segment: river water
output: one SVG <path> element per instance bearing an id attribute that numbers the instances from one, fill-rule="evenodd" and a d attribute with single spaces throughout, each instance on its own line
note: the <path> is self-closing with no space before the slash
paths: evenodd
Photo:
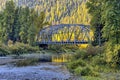
<path id="1" fill-rule="evenodd" d="M 32 66 L 20 67 L 16 67 L 12 65 L 8 64 L 9 65 L 1 65 L 0 68 L 0 80 L 74 80 L 69 78 L 71 78 L 71 74 L 66 68 L 64 65 L 55 63 L 41 63 L 36 66 Z"/>

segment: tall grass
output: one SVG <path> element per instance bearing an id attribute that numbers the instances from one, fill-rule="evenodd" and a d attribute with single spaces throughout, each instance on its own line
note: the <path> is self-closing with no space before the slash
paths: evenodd
<path id="1" fill-rule="evenodd" d="M 10 54 L 10 50 L 9 50 L 8 46 L 7 46 L 4 44 L 0 43 L 0 56 L 5 56 L 9 54 Z"/>
<path id="2" fill-rule="evenodd" d="M 29 44 L 25 44 L 17 42 L 16 43 L 9 46 L 10 45 L 6 45 L 2 43 L 0 43 L 0 56 L 5 56 L 10 54 L 21 55 L 19 54 L 30 53 L 39 51 L 39 47 L 33 46 L 35 47 L 30 46 Z"/>

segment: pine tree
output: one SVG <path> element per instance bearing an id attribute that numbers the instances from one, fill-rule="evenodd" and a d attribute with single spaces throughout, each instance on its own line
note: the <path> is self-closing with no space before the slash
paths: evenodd
<path id="1" fill-rule="evenodd" d="M 4 32 L 3 33 L 4 37 L 2 38 L 4 38 L 4 42 L 7 43 L 8 40 L 13 40 L 14 38 L 14 20 L 15 14 L 14 16 L 15 12 L 15 5 L 13 1 L 10 1 L 6 2 L 5 8 L 3 14 L 3 23 L 2 28 Z"/>
<path id="2" fill-rule="evenodd" d="M 102 6 L 103 2 L 100 0 L 88 0 L 87 4 L 88 12 L 91 16 L 91 20 L 90 23 L 92 27 L 92 28 L 94 31 L 94 38 L 93 45 L 100 45 L 101 47 L 101 44 L 105 42 L 105 40 L 102 36 L 102 31 L 104 24 L 104 23 L 105 22 L 101 21 L 102 13 L 101 14 L 102 10 L 102 9 L 103 4 Z"/>
<path id="3" fill-rule="evenodd" d="M 110 41 L 115 44 L 120 44 L 120 1 L 119 0 L 107 1 L 109 0 L 104 0 L 104 6 L 102 8 L 104 9 L 102 13 L 102 20 L 105 24 L 104 28 L 103 29 L 103 36 L 105 37 Z"/>
<path id="4" fill-rule="evenodd" d="M 14 39 L 13 42 L 19 41 L 20 39 L 19 32 L 20 34 L 20 23 L 19 18 L 20 14 L 19 16 L 20 10 L 20 8 L 18 6 L 15 11 L 15 12 L 14 25 L 13 24 L 14 28 L 14 35 L 13 33 L 14 37 L 13 35 Z"/>
<path id="5" fill-rule="evenodd" d="M 21 8 L 20 15 L 20 34 L 19 32 L 21 42 L 26 43 L 27 43 L 27 37 L 28 33 L 27 32 L 29 28 L 29 20 L 28 22 L 29 16 L 29 8 L 27 7 L 23 8 Z"/>
<path id="6" fill-rule="evenodd" d="M 33 45 L 34 45 L 36 36 L 36 29 L 37 31 L 35 24 L 35 20 L 37 17 L 36 13 L 33 8 L 30 12 L 29 24 L 28 35 L 28 44 Z"/>

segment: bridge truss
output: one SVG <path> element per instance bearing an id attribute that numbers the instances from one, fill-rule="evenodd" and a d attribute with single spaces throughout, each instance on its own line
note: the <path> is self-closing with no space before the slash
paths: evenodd
<path id="1" fill-rule="evenodd" d="M 81 24 L 61 24 L 57 25 L 53 25 L 45 28 L 40 31 L 38 36 L 37 43 L 40 44 L 87 44 L 91 41 L 90 30 L 90 26 Z"/>

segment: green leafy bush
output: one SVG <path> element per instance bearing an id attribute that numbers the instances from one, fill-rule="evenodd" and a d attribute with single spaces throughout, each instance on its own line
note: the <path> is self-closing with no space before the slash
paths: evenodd
<path id="1" fill-rule="evenodd" d="M 68 63 L 67 65 L 68 69 L 73 70 L 80 66 L 82 67 L 86 66 L 86 64 L 83 60 L 79 59 L 80 60 L 73 61 Z"/>
<path id="2" fill-rule="evenodd" d="M 104 52 L 104 46 L 99 47 L 99 46 L 94 47 L 96 46 L 88 46 L 86 49 L 86 53 L 85 57 L 87 58 L 88 57 L 92 57 L 96 55 L 101 54 Z"/>
<path id="3" fill-rule="evenodd" d="M 81 50 L 79 49 L 75 51 L 75 53 L 74 55 L 73 53 L 72 60 L 77 60 L 81 58 L 84 58 L 86 54 L 86 51 L 85 50 Z"/>
<path id="4" fill-rule="evenodd" d="M 77 75 L 81 75 L 81 73 L 83 69 L 83 67 L 79 67 L 81 66 L 77 67 L 74 71 L 75 74 Z"/>
<path id="5" fill-rule="evenodd" d="M 98 54 L 100 55 L 97 55 L 93 57 L 90 59 L 91 63 L 91 64 L 98 65 L 106 65 L 107 64 L 103 56 L 105 55 L 102 54 Z"/>
<path id="6" fill-rule="evenodd" d="M 120 67 L 120 44 L 113 44 L 109 42 L 107 42 L 105 46 L 106 47 L 105 50 L 104 55 L 105 53 L 104 57 L 105 61 L 112 67 L 114 68 L 119 67 Z"/>
<path id="7" fill-rule="evenodd" d="M 0 44 L 0 56 L 5 56 L 9 54 L 10 54 L 10 52 L 9 48 L 5 45 L 1 43 Z"/>
<path id="8" fill-rule="evenodd" d="M 12 55 L 13 54 L 19 55 L 25 53 L 29 53 L 38 51 L 40 49 L 37 47 L 33 47 L 27 44 L 19 43 L 18 42 L 16 43 L 12 46 L 9 47 Z"/>
<path id="9" fill-rule="evenodd" d="M 58 53 L 65 52 L 65 50 L 62 46 L 58 45 L 50 45 L 48 49 L 55 52 L 56 53 L 57 52 Z"/>
<path id="10" fill-rule="evenodd" d="M 93 77 L 99 76 L 99 73 L 95 72 L 93 69 L 93 67 L 89 66 L 85 66 L 87 67 L 77 67 L 75 70 L 75 74 L 83 76 L 95 76 Z"/>
<path id="11" fill-rule="evenodd" d="M 83 80 L 104 80 L 104 79 L 100 78 L 100 77 L 84 76 L 82 77 Z M 106 80 L 106 79 L 105 80 Z"/>
<path id="12" fill-rule="evenodd" d="M 59 53 L 66 52 L 66 53 L 69 52 L 74 52 L 79 49 L 78 46 L 72 45 L 73 46 L 67 45 L 50 45 L 48 49 Z"/>

